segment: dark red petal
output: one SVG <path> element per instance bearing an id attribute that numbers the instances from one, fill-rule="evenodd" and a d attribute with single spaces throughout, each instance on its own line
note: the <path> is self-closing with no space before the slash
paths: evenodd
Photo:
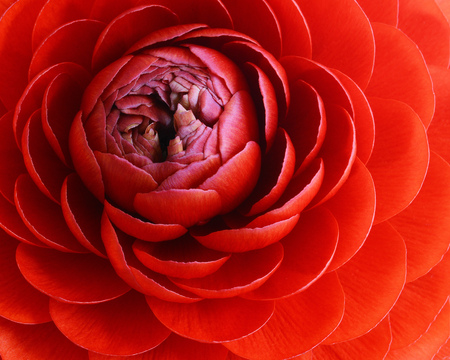
<path id="1" fill-rule="evenodd" d="M 374 64 L 375 49 L 372 29 L 369 21 L 361 9 L 355 1 L 349 0 L 340 1 L 333 5 L 333 9 L 330 9 L 329 4 L 326 0 L 314 1 L 297 0 L 304 15 L 311 33 L 312 43 L 312 58 L 322 64 L 339 70 L 351 77 L 363 90 L 369 82 Z"/>
<path id="2" fill-rule="evenodd" d="M 19 268 L 25 279 L 40 291 L 57 300 L 70 303 L 95 303 L 108 301 L 124 294 L 130 289 L 116 274 L 108 261 L 93 254 L 79 254 L 63 253 L 57 250 L 40 248 L 21 243 L 18 248 L 16 257 Z"/>
<path id="3" fill-rule="evenodd" d="M 147 351 L 157 346 L 169 336 L 170 332 L 155 317 L 146 303 L 142 294 L 132 291 L 122 296 L 107 302 L 96 304 L 71 304 L 63 303 L 50 299 L 50 313 L 54 322 L 61 332 L 77 345 L 92 351 L 110 355 L 133 355 Z"/>
<path id="4" fill-rule="evenodd" d="M 112 21 L 108 25 L 101 34 L 96 45 L 92 59 L 92 69 L 97 72 L 122 56 L 133 44 L 144 36 L 156 30 L 169 26 L 173 26 L 178 24 L 178 17 L 168 8 L 160 6 L 151 5 L 147 5 L 128 10 L 122 13 Z"/>
<path id="5" fill-rule="evenodd" d="M 272 10 L 265 1 L 256 1 L 254 0 L 238 3 L 232 0 L 222 0 L 230 14 L 233 21 L 234 29 L 242 33 L 247 34 L 258 41 L 264 49 L 268 51 L 277 58 L 281 55 L 281 33 L 280 26 L 275 15 Z"/>
<path id="6" fill-rule="evenodd" d="M 389 353 L 385 360 L 408 360 L 416 358 L 419 359 L 438 359 L 438 357 L 433 357 L 446 342 L 450 336 L 450 323 L 449 319 L 450 315 L 450 306 L 448 302 L 447 304 L 439 314 L 423 336 L 416 342 L 407 347 L 389 352 Z"/>
<path id="7" fill-rule="evenodd" d="M 374 2 L 371 0 L 357 0 L 358 4 L 360 5 L 371 22 L 379 22 L 394 26 L 398 25 L 397 24 L 398 18 L 398 0 L 381 0 Z"/>
<path id="8" fill-rule="evenodd" d="M 61 206 L 64 218 L 68 226 L 72 233 L 82 245 L 100 257 L 106 257 L 105 249 L 101 239 L 100 228 L 101 217 L 103 208 L 98 200 L 89 192 L 76 174 L 74 172 L 66 178 L 62 188 L 61 197 Z"/>
<path id="9" fill-rule="evenodd" d="M 268 280 L 274 272 L 279 267 L 284 255 L 283 247 L 280 243 L 276 243 L 262 249 L 233 254 L 230 259 L 215 272 L 202 278 L 188 279 L 171 278 L 170 280 L 180 287 L 205 298 L 227 298 L 241 295 L 258 287 Z"/>
<path id="10" fill-rule="evenodd" d="M 302 213 L 298 224 L 281 242 L 284 248 L 284 258 L 280 266 L 268 280 L 261 287 L 249 293 L 243 296 L 250 299 L 275 299 L 289 296 L 305 289 L 309 286 L 321 276 L 329 265 L 335 251 L 338 240 L 339 229 L 336 221 L 329 211 L 322 208 L 318 208 Z"/>
<path id="11" fill-rule="evenodd" d="M 105 209 L 109 219 L 121 230 L 130 235 L 142 240 L 156 242 L 175 239 L 187 232 L 186 228 L 177 224 L 155 224 L 150 222 L 146 222 L 125 212 L 105 201 L 104 203 Z"/>
<path id="12" fill-rule="evenodd" d="M 3 360 L 32 359 L 61 360 L 61 359 L 74 360 L 88 360 L 88 352 L 85 350 L 75 345 L 70 341 L 51 323 L 29 326 L 31 325 L 24 325 L 11 322 L 0 317 L 0 335 L 2 339 L 0 343 L 0 353 Z"/>
<path id="13" fill-rule="evenodd" d="M 0 120 L 0 166 L 2 175 L 0 177 L 0 193 L 9 201 L 13 203 L 14 201 L 14 191 L 15 181 L 18 176 L 27 171 L 23 161 L 23 156 L 17 147 L 12 129 L 13 111 L 5 114 Z"/>
<path id="14" fill-rule="evenodd" d="M 37 110 L 30 118 L 24 129 L 22 140 L 22 146 L 24 162 L 29 174 L 41 192 L 55 202 L 59 204 L 62 184 L 66 177 L 71 171 L 56 155 L 46 139 L 42 126 L 40 110 Z"/>
<path id="15" fill-rule="evenodd" d="M 416 43 L 424 56 L 427 63 L 430 64 L 448 67 L 449 63 L 450 49 L 449 39 L 450 35 L 450 29 L 449 24 L 446 18 L 435 1 L 429 0 L 414 1 L 408 0 L 401 0 L 399 3 L 399 17 L 398 28 L 404 32 Z M 420 24 L 420 31 L 417 25 Z"/>
<path id="16" fill-rule="evenodd" d="M 0 271 L 2 275 L 0 279 L 0 315 L 12 321 L 27 324 L 34 324 L 47 322 L 51 320 L 48 308 L 48 297 L 35 289 L 24 279 L 17 266 L 15 256 L 18 243 L 2 232 L 0 243 Z"/>
<path id="17" fill-rule="evenodd" d="M 376 57 L 373 75 L 366 90 L 366 95 L 398 100 L 407 103 L 419 116 L 426 127 L 428 127 L 432 118 L 434 111 L 434 96 L 430 76 L 422 55 L 415 44 L 399 30 L 391 26 L 383 24 L 376 23 L 371 25 L 373 26 L 376 43 Z"/>
<path id="18" fill-rule="evenodd" d="M 399 214 L 389 220 L 389 223 L 401 234 L 405 241 L 407 248 L 407 282 L 411 281 L 427 273 L 432 267 L 438 263 L 449 248 L 450 236 L 450 204 L 448 199 L 450 199 L 450 190 L 448 185 L 450 182 L 450 167 L 442 158 L 431 152 L 430 165 L 424 183 L 418 195 L 408 207 Z"/>
<path id="19" fill-rule="evenodd" d="M 203 277 L 215 272 L 230 258 L 230 254 L 214 251 L 203 247 L 190 236 L 186 235 L 174 240 L 157 243 L 139 241 L 133 242 L 133 251 L 141 262 L 152 270 L 165 275 L 186 279 Z"/>
<path id="20" fill-rule="evenodd" d="M 383 223 L 373 227 L 364 245 L 354 257 L 337 271 L 341 283 L 345 293 L 345 311 L 343 319 L 336 331 L 326 340 L 327 344 L 349 340 L 360 336 L 366 333 L 378 324 L 386 315 L 396 302 L 404 286 L 406 273 L 406 251 L 404 241 L 389 224 Z"/>
<path id="21" fill-rule="evenodd" d="M 11 6 L 7 10 L 0 18 L 0 53 L 8 56 L 0 56 L 0 98 L 7 109 L 11 109 L 15 106 L 28 82 L 28 75 L 27 71 L 32 56 L 31 49 L 31 35 L 35 20 L 39 12 L 46 0 L 22 0 L 16 2 Z"/>
<path id="22" fill-rule="evenodd" d="M 373 329 L 366 334 L 356 339 L 332 345 L 326 345 L 320 346 L 313 350 L 314 358 L 324 360 L 349 359 L 357 359 L 364 353 L 364 360 L 375 360 L 384 359 L 389 349 L 392 337 L 391 334 L 390 324 L 388 318 L 386 318 Z"/>
<path id="23" fill-rule="evenodd" d="M 66 165 L 70 167 L 72 163 L 69 151 L 68 141 L 70 129 L 73 120 L 79 109 L 83 90 L 68 74 L 61 74 L 54 79 L 48 86 L 43 98 L 42 107 L 42 124 L 45 135 L 53 150 L 56 154 Z"/>
<path id="24" fill-rule="evenodd" d="M 56 30 L 43 41 L 33 54 L 28 74 L 29 79 L 33 78 L 41 71 L 53 65 L 64 62 L 70 62 L 79 64 L 89 71 L 91 67 L 91 59 L 97 39 L 105 26 L 106 25 L 95 20 L 85 19 L 73 21 L 65 24 Z"/>
<path id="25" fill-rule="evenodd" d="M 180 304 L 163 301 L 155 298 L 147 298 L 150 307 L 158 319 L 166 326 L 174 332 L 188 338 L 205 342 L 222 342 L 237 339 L 252 333 L 262 327 L 272 315 L 274 308 L 274 303 L 270 301 L 266 302 L 259 302 L 247 300 L 237 297 L 232 298 L 205 300 L 190 304 Z"/>
<path id="26" fill-rule="evenodd" d="M 402 293 L 397 302 L 390 312 L 390 317 L 393 336 L 393 341 L 391 345 L 391 349 L 395 349 L 405 347 L 419 339 L 426 331 L 442 308 L 447 302 L 450 291 L 450 256 L 446 255 L 440 263 L 427 274 L 410 283 L 407 283 Z"/>
<path id="27" fill-rule="evenodd" d="M 258 331 L 242 339 L 225 343 L 224 346 L 234 353 L 246 358 L 253 357 L 263 360 L 284 359 L 303 353 L 311 349 L 321 342 L 334 330 L 341 320 L 344 309 L 344 294 L 336 274 L 330 274 L 324 276 L 318 281 L 306 290 L 290 297 L 276 301 L 275 312 L 266 324 Z"/>
<path id="28" fill-rule="evenodd" d="M 138 213 L 153 222 L 167 224 L 178 224 L 185 227 L 190 227 L 200 222 L 211 218 L 220 212 L 222 202 L 219 194 L 215 190 L 185 189 L 175 189 L 162 191 L 145 193 L 138 193 L 134 200 L 134 207 Z"/>
<path id="29" fill-rule="evenodd" d="M 414 111 L 407 105 L 398 101 L 375 98 L 370 100 L 376 123 L 376 138 L 373 153 L 367 165 L 375 184 L 377 202 L 375 222 L 380 222 L 389 218 L 403 210 L 414 198 L 420 190 L 428 168 L 429 152 L 426 134 L 422 123 Z"/>
<path id="30" fill-rule="evenodd" d="M 60 251 L 75 252 L 87 252 L 87 249 L 82 246 L 76 239 L 70 231 L 64 219 L 60 206 L 56 204 L 41 193 L 29 176 L 24 174 L 17 179 L 15 191 L 15 196 L 16 208 L 25 224 L 34 235 L 45 244 Z"/>
<path id="31" fill-rule="evenodd" d="M 359 249 L 363 244 L 372 226 L 376 205 L 376 198 L 374 185 L 370 173 L 357 157 L 349 177 L 334 197 L 327 201 L 324 206 L 331 210 L 339 225 L 339 242 L 334 256 L 330 265 L 329 270 L 333 270 L 339 267 L 348 261 Z"/>

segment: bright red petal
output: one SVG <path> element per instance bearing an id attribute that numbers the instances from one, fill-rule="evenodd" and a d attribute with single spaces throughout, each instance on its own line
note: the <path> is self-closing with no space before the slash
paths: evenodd
<path id="1" fill-rule="evenodd" d="M 357 0 L 358 3 L 362 8 L 368 17 L 371 22 L 379 22 L 394 26 L 398 25 L 397 24 L 398 18 L 398 0 L 381 0 L 374 2 L 371 0 Z"/>

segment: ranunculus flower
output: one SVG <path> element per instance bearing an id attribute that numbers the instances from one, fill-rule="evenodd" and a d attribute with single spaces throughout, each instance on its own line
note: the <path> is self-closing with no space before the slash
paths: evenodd
<path id="1" fill-rule="evenodd" d="M 298 359 L 443 359 L 449 355 L 450 273 L 450 147 L 449 1 L 443 0 L 244 0 L 5 0 L 0 3 L 0 216 L 0 354 L 2 359 Z"/>

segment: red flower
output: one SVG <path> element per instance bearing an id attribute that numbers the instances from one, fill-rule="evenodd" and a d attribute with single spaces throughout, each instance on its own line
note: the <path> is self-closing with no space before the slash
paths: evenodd
<path id="1" fill-rule="evenodd" d="M 149 0 L 145 1 L 9 0 L 0 4 L 0 129 L 0 225 L 4 231 L 0 236 L 0 354 L 3 359 L 352 359 L 443 359 L 448 356 L 450 275 L 450 183 L 449 110 L 450 7 L 442 0 L 325 1 L 281 0 Z"/>

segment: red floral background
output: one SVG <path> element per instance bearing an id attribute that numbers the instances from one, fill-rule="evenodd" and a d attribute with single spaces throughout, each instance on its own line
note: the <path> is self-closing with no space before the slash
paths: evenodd
<path id="1" fill-rule="evenodd" d="M 450 278 L 450 120 L 450 3 L 445 0 L 312 0 L 163 0 L 16 0 L 1 0 L 0 5 L 0 229 L 0 355 L 2 359 L 369 359 L 447 359 L 450 355 Z"/>

